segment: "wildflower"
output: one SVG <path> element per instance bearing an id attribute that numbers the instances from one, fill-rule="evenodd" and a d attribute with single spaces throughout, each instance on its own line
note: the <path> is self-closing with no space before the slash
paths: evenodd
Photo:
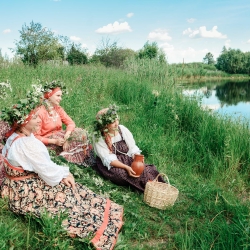
<path id="1" fill-rule="evenodd" d="M 153 90 L 152 93 L 155 97 L 158 97 L 160 94 L 160 92 L 156 90 Z"/>
<path id="2" fill-rule="evenodd" d="M 1 99 L 5 99 L 8 95 L 7 96 L 7 91 L 9 88 L 9 91 L 12 91 L 12 89 L 10 84 L 7 80 L 7 83 L 4 82 L 0 83 L 0 97 Z"/>

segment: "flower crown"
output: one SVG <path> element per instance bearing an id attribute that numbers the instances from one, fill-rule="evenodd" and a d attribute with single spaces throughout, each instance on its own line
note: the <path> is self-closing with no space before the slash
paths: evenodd
<path id="1" fill-rule="evenodd" d="M 17 102 L 18 103 L 8 108 L 6 106 L 2 111 L 0 115 L 0 119 L 7 122 L 11 125 L 15 124 L 13 123 L 21 124 L 27 119 L 31 111 L 35 109 L 40 105 L 41 105 L 41 93 L 32 91 L 29 91 L 26 95 L 26 99 L 21 99 Z"/>
<path id="2" fill-rule="evenodd" d="M 58 87 L 60 88 L 63 93 L 67 94 L 67 90 L 65 84 L 62 82 L 58 80 L 55 80 L 51 82 L 46 82 L 44 83 L 42 89 L 43 87 L 43 91 L 44 93 L 49 92 L 49 93 L 54 89 Z"/>
<path id="3" fill-rule="evenodd" d="M 9 91 L 12 91 L 12 89 L 10 84 L 7 80 L 7 83 L 4 82 L 0 83 L 0 97 L 1 99 L 5 99 L 8 95 L 7 94 L 7 89 L 9 89 Z"/>
<path id="4" fill-rule="evenodd" d="M 107 111 L 103 113 L 97 114 L 96 120 L 94 122 L 94 134 L 96 137 L 97 138 L 101 137 L 102 133 L 102 132 L 106 132 L 105 129 L 105 127 L 109 124 L 113 123 L 115 120 L 119 119 L 119 114 L 118 116 L 117 112 L 119 108 L 119 107 L 114 104 L 108 107 Z"/>

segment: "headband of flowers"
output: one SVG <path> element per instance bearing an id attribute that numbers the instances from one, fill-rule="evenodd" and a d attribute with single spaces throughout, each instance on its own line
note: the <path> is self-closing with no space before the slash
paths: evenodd
<path id="1" fill-rule="evenodd" d="M 96 119 L 94 122 L 94 134 L 96 137 L 97 138 L 101 137 L 103 132 L 107 132 L 108 131 L 106 127 L 107 125 L 112 123 L 116 120 L 119 119 L 119 116 L 117 112 L 119 109 L 119 107 L 114 104 L 108 107 L 107 111 L 97 114 Z"/>
<path id="2" fill-rule="evenodd" d="M 41 105 L 41 93 L 33 91 L 29 91 L 26 95 L 26 98 L 22 99 L 19 100 L 16 104 L 11 106 L 12 107 L 5 107 L 2 111 L 0 115 L 0 119 L 7 122 L 11 125 L 15 124 L 22 124 L 28 117 L 31 111 L 35 109 L 40 105 Z"/>
<path id="3" fill-rule="evenodd" d="M 53 91 L 53 89 L 58 88 L 60 88 L 63 93 L 67 94 L 67 89 L 64 83 L 58 80 L 55 80 L 51 82 L 44 82 L 46 83 L 42 84 L 42 88 L 44 93 L 49 93 Z"/>

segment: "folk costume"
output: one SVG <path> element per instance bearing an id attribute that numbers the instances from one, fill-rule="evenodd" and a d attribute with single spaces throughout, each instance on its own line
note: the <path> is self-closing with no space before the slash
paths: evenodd
<path id="1" fill-rule="evenodd" d="M 93 237 L 91 242 L 96 249 L 107 250 L 113 249 L 117 239 L 119 230 L 123 224 L 122 218 L 123 214 L 123 207 L 93 192 L 83 185 L 74 182 L 74 179 L 67 166 L 61 166 L 54 163 L 51 159 L 48 151 L 45 145 L 31 133 L 38 127 L 40 120 L 36 111 L 31 111 L 27 117 L 26 112 L 32 108 L 35 103 L 28 99 L 24 106 L 21 105 L 25 102 L 20 103 L 18 112 L 13 111 L 15 107 L 6 112 L 5 118 L 9 116 L 9 121 L 14 120 L 13 124 L 17 124 L 17 126 L 13 126 L 9 134 L 10 135 L 2 151 L 4 159 L 4 163 L 6 175 L 1 187 L 1 196 L 8 198 L 9 207 L 15 214 L 24 214 L 31 213 L 40 218 L 45 211 L 49 212 L 52 216 L 57 215 L 63 212 L 67 214 L 67 218 L 62 223 L 62 227 L 73 237 L 78 236 L 82 238 L 87 237 Z"/>
<path id="2" fill-rule="evenodd" d="M 93 168 L 101 175 L 118 185 L 129 186 L 133 189 L 144 193 L 145 186 L 147 182 L 156 178 L 159 173 L 154 165 L 149 164 L 145 164 L 145 168 L 142 174 L 138 177 L 133 177 L 129 175 L 127 171 L 123 168 L 115 167 L 111 165 L 112 161 L 117 160 L 128 166 L 131 166 L 133 159 L 133 154 L 139 154 L 142 152 L 135 143 L 132 133 L 123 125 L 118 125 L 118 135 L 112 136 L 107 132 L 105 132 L 105 126 L 102 130 L 102 136 L 100 137 L 94 138 L 94 149 L 97 155 L 96 164 Z M 97 117 L 97 122 L 100 120 L 99 124 L 112 123 L 115 119 L 119 119 L 115 107 L 111 105 L 109 109 L 105 109 L 98 112 Z M 160 176 L 159 181 L 165 182 Z M 98 124 L 95 121 L 96 128 L 98 128 Z"/>
<path id="3" fill-rule="evenodd" d="M 85 166 L 85 167 L 94 165 L 95 161 L 94 152 L 88 138 L 87 131 L 81 128 L 76 128 L 74 122 L 67 114 L 62 107 L 58 105 L 54 106 L 50 104 L 48 98 L 57 92 L 61 90 L 59 87 L 55 87 L 49 92 L 44 92 L 44 97 L 45 99 L 40 109 L 39 116 L 42 122 L 39 130 L 34 133 L 37 139 L 41 141 L 50 149 L 54 150 L 57 155 L 61 155 L 68 161 L 76 164 Z M 63 149 L 63 147 L 55 144 L 49 144 L 48 140 L 51 139 L 64 138 L 65 134 L 68 130 L 71 132 L 70 138 L 66 141 L 67 145 L 67 149 Z M 66 126 L 66 130 L 61 129 L 63 124 L 67 125 Z"/>

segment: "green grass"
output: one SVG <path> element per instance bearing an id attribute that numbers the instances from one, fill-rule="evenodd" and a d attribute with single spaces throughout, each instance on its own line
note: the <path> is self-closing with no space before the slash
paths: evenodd
<path id="1" fill-rule="evenodd" d="M 72 164 L 68 164 L 78 182 L 124 206 L 124 217 L 125 223 L 121 230 L 115 250 L 138 249 L 189 249 L 246 250 L 250 248 L 249 190 L 250 184 L 249 168 L 250 156 L 250 140 L 249 127 L 239 122 L 231 122 L 229 118 L 221 118 L 200 109 L 198 103 L 181 95 L 175 85 L 176 74 L 171 67 L 167 68 L 155 63 L 151 65 L 146 62 L 142 65 L 134 62 L 122 70 L 108 69 L 99 66 L 71 67 L 63 66 L 55 67 L 43 65 L 36 69 L 15 65 L 0 69 L 0 82 L 9 80 L 13 88 L 13 95 L 0 104 L 1 108 L 18 100 L 37 79 L 44 80 L 61 79 L 68 87 L 70 94 L 63 96 L 62 105 L 79 127 L 84 127 L 91 133 L 92 123 L 98 110 L 111 104 L 116 103 L 120 108 L 121 122 L 131 130 L 139 147 L 143 150 L 147 163 L 154 163 L 158 169 L 169 177 L 170 183 L 179 189 L 179 196 L 174 206 L 163 210 L 149 207 L 143 201 L 143 195 L 130 191 L 129 188 L 117 186 L 99 176 L 90 168 L 82 169 Z M 60 227 L 60 218 L 49 219 L 45 216 L 40 220 L 27 216 L 18 216 L 9 211 L 5 200 L 0 199 L 0 249 L 91 249 L 87 239 L 71 239 L 65 236 Z M 54 159 L 60 163 L 59 158 Z M 159 95 L 154 94 L 157 90 Z"/>

